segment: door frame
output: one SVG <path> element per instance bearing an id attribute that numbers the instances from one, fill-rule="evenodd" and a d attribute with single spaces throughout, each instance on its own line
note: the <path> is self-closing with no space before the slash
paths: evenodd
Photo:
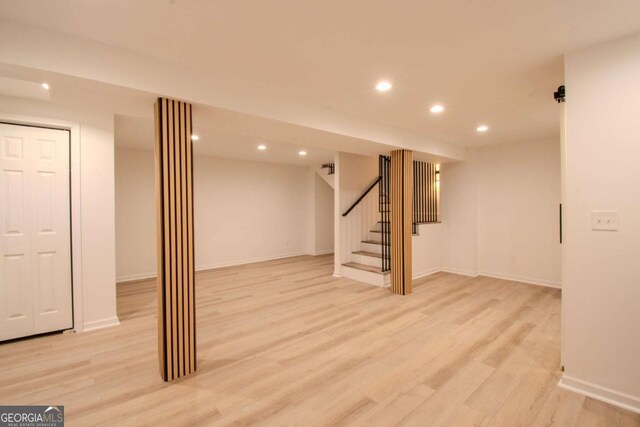
<path id="1" fill-rule="evenodd" d="M 75 122 L 31 116 L 0 113 L 0 122 L 9 124 L 65 130 L 69 131 L 70 155 L 70 212 L 71 238 L 70 247 L 72 290 L 72 330 L 76 332 L 84 331 L 82 285 L 82 257 L 81 182 L 80 176 L 81 166 L 81 151 L 80 124 Z"/>

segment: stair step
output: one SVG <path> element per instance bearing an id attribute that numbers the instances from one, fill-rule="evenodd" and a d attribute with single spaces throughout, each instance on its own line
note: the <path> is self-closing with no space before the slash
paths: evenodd
<path id="1" fill-rule="evenodd" d="M 435 223 L 433 222 L 417 222 L 415 223 L 413 224 L 426 224 Z M 377 221 L 379 223 L 384 224 L 388 224 L 391 222 L 389 221 Z"/>
<path id="2" fill-rule="evenodd" d="M 363 240 L 360 242 L 364 243 L 380 245 L 381 245 L 384 243 L 380 240 Z M 390 243 L 386 243 L 386 245 L 390 245 Z"/>
<path id="3" fill-rule="evenodd" d="M 377 258 L 382 259 L 382 255 L 383 254 L 366 251 L 359 250 L 361 251 L 357 251 L 351 252 L 354 254 L 366 256 L 373 257 Z"/>
<path id="4" fill-rule="evenodd" d="M 370 230 L 371 233 L 380 233 L 380 235 L 384 231 L 378 230 Z M 412 233 L 412 235 L 417 236 L 421 235 L 417 231 L 416 233 Z M 387 234 L 390 234 L 390 231 L 385 231 L 384 233 Z"/>
<path id="5" fill-rule="evenodd" d="M 383 273 L 381 267 L 375 267 L 367 265 L 357 263 L 353 262 L 348 262 L 350 263 L 341 264 L 344 266 L 369 272 L 374 273 L 381 274 L 389 274 L 389 272 L 385 272 Z"/>

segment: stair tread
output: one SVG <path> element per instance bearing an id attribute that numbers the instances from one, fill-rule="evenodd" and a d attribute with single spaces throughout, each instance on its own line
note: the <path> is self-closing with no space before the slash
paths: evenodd
<path id="1" fill-rule="evenodd" d="M 366 256 L 373 257 L 381 259 L 382 258 L 382 254 L 378 253 L 360 250 L 358 251 L 351 252 L 354 254 Z"/>
<path id="2" fill-rule="evenodd" d="M 383 273 L 381 267 L 375 267 L 368 265 L 352 262 L 348 262 L 341 265 L 348 267 L 365 271 L 379 274 L 389 274 L 389 272 L 385 272 Z"/>
<path id="3" fill-rule="evenodd" d="M 382 245 L 383 243 L 383 242 L 379 240 L 375 240 L 370 239 L 366 240 L 362 240 L 361 242 L 363 243 L 374 244 Z M 385 244 L 387 245 L 391 244 L 389 243 Z"/>
<path id="4" fill-rule="evenodd" d="M 370 230 L 371 233 L 383 233 L 383 231 L 379 230 Z M 421 235 L 420 234 L 416 232 L 417 233 L 412 233 L 412 235 L 417 236 Z M 390 231 L 384 231 L 384 234 L 390 234 Z"/>

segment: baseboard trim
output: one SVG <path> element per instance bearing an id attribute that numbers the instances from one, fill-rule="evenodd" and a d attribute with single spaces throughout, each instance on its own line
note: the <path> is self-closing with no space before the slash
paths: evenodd
<path id="1" fill-rule="evenodd" d="M 229 263 L 204 265 L 195 267 L 195 271 L 203 271 L 249 264 L 269 261 L 300 256 L 311 255 L 309 256 L 320 255 L 324 255 L 320 253 L 314 254 L 305 251 L 273 257 L 264 257 L 245 260 Z M 141 280 L 154 279 L 157 277 L 157 273 L 145 273 L 136 275 L 122 276 L 116 279 L 116 284 L 139 281 Z"/>
<path id="2" fill-rule="evenodd" d="M 451 267 L 441 269 L 441 271 L 444 272 L 452 274 L 462 275 L 472 277 L 476 277 L 479 275 L 477 271 L 474 271 L 462 269 Z"/>
<path id="3" fill-rule="evenodd" d="M 559 282 L 542 279 L 536 279 L 522 276 L 508 275 L 484 271 L 480 271 L 478 275 L 488 277 L 519 282 L 529 284 L 560 289 L 562 288 Z"/>
<path id="4" fill-rule="evenodd" d="M 333 254 L 334 253 L 334 249 L 329 249 L 327 250 L 317 251 L 313 253 L 309 253 L 309 255 L 317 256 L 329 254 Z"/>
<path id="5" fill-rule="evenodd" d="M 472 277 L 481 276 L 513 281 L 522 283 L 561 289 L 560 283 L 555 281 L 550 281 L 542 279 L 535 279 L 521 276 L 509 275 L 484 271 L 476 272 L 469 270 L 448 267 L 446 268 L 435 268 L 418 273 L 413 276 L 414 280 L 418 279 L 440 272 L 444 272 Z M 312 253 L 308 252 L 302 252 L 272 257 L 263 257 L 223 264 L 216 264 L 200 266 L 196 266 L 196 271 L 202 271 L 215 269 L 269 261 L 306 255 L 317 256 L 334 253 L 334 249 Z M 156 278 L 156 273 L 144 273 L 142 274 L 123 276 L 116 278 L 116 283 L 121 284 Z M 335 271 L 333 277 L 340 277 Z"/>
<path id="6" fill-rule="evenodd" d="M 89 322 L 85 322 L 84 325 L 83 332 L 87 332 L 107 328 L 107 327 L 118 326 L 120 323 L 118 317 L 114 316 L 114 317 L 110 318 L 93 321 Z"/>
<path id="7" fill-rule="evenodd" d="M 448 267 L 449 268 L 436 268 L 423 272 L 417 274 L 413 276 L 414 280 L 439 272 L 443 272 L 472 277 L 482 276 L 505 280 L 508 280 L 522 283 L 561 289 L 560 283 L 558 282 L 539 279 L 533 279 L 528 277 L 508 275 L 482 271 L 480 272 Z"/>
<path id="8" fill-rule="evenodd" d="M 116 284 L 145 280 L 149 279 L 156 278 L 157 274 L 158 273 L 152 272 L 154 273 L 147 273 L 132 275 L 116 277 Z"/>
<path id="9" fill-rule="evenodd" d="M 591 383 L 574 378 L 567 375 L 563 374 L 558 384 L 562 388 L 587 396 L 636 413 L 640 413 L 640 397 L 633 396 Z"/>
<path id="10" fill-rule="evenodd" d="M 413 275 L 413 280 L 416 280 L 442 271 L 442 269 L 436 268 L 428 270 L 418 273 Z"/>
<path id="11" fill-rule="evenodd" d="M 204 265 L 195 267 L 195 271 L 202 271 L 242 265 L 269 261 L 295 257 L 300 256 L 309 255 L 313 255 L 308 252 L 303 251 L 301 252 L 292 253 L 290 254 L 280 255 L 273 257 L 261 257 L 238 261 L 229 263 Z"/>

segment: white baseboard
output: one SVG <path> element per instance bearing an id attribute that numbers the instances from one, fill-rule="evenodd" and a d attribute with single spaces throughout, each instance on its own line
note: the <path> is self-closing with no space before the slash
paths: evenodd
<path id="1" fill-rule="evenodd" d="M 483 271 L 479 272 L 451 267 L 444 268 L 433 268 L 413 275 L 414 280 L 439 272 L 443 272 L 474 277 L 480 275 L 500 279 L 560 289 L 561 287 L 559 282 L 541 279 L 537 279 L 521 276 L 509 275 Z M 229 263 L 213 264 L 200 266 L 196 266 L 196 271 L 200 271 L 268 261 L 306 255 L 316 256 L 334 253 L 332 250 L 320 251 L 314 253 L 306 252 L 301 252 L 273 257 L 263 257 L 250 259 Z M 135 281 L 155 278 L 157 273 L 144 273 L 140 274 L 116 277 L 116 284 L 125 283 Z M 334 272 L 334 277 L 340 277 L 339 273 Z"/>
<path id="2" fill-rule="evenodd" d="M 640 397 L 633 396 L 591 383 L 574 378 L 564 374 L 558 384 L 560 387 L 604 402 L 636 413 L 640 413 Z"/>
<path id="3" fill-rule="evenodd" d="M 83 332 L 86 332 L 105 328 L 114 326 L 118 326 L 120 323 L 118 317 L 114 316 L 115 317 L 105 319 L 95 320 L 97 321 L 85 322 L 84 325 Z"/>
<path id="4" fill-rule="evenodd" d="M 145 273 L 132 275 L 122 276 L 116 277 L 116 282 L 117 284 L 129 282 L 149 279 L 156 278 L 157 274 L 156 272 L 151 272 L 153 273 Z"/>
<path id="5" fill-rule="evenodd" d="M 442 271 L 442 269 L 438 268 L 432 268 L 434 269 L 427 270 L 413 275 L 413 280 L 415 280 L 434 274 Z"/>
<path id="6" fill-rule="evenodd" d="M 555 288 L 560 289 L 561 287 L 560 282 L 555 281 L 551 281 L 543 279 L 536 279 L 522 276 L 508 275 L 497 273 L 481 271 L 478 275 L 494 278 L 506 280 L 515 281 L 523 283 Z"/>
<path id="7" fill-rule="evenodd" d="M 529 284 L 560 289 L 561 287 L 559 282 L 551 281 L 540 279 L 536 279 L 520 276 L 509 275 L 487 272 L 478 272 L 467 270 L 450 267 L 445 268 L 434 268 L 420 273 L 414 274 L 413 279 L 417 279 L 439 272 L 445 272 L 453 274 L 469 276 L 472 277 L 483 276 Z"/>
<path id="8" fill-rule="evenodd" d="M 334 253 L 334 249 L 327 249 L 329 250 L 325 250 L 317 251 L 313 253 L 309 253 L 309 255 L 317 256 L 321 255 L 332 254 Z"/>
<path id="9" fill-rule="evenodd" d="M 242 265 L 255 263 L 275 260 L 294 257 L 306 255 L 312 255 L 305 251 L 293 253 L 290 254 L 280 255 L 273 257 L 261 257 L 242 260 L 236 261 L 229 263 L 212 264 L 196 266 L 195 269 L 197 271 L 201 271 Z"/>
<path id="10" fill-rule="evenodd" d="M 298 252 L 290 254 L 281 255 L 274 257 L 262 257 L 249 259 L 228 263 L 213 264 L 196 266 L 195 271 L 202 271 L 220 268 L 236 266 L 255 263 L 288 258 L 306 255 L 321 255 L 325 253 L 312 254 L 307 252 Z M 145 273 L 133 275 L 123 276 L 116 278 L 116 282 L 117 284 L 141 280 L 148 279 L 152 279 L 157 277 L 157 273 Z M 334 251 L 332 250 L 326 253 L 331 253 Z"/>
<path id="11" fill-rule="evenodd" d="M 453 267 L 447 267 L 441 269 L 442 272 L 473 277 L 474 277 L 478 276 L 478 272 L 469 270 L 461 269 Z"/>

